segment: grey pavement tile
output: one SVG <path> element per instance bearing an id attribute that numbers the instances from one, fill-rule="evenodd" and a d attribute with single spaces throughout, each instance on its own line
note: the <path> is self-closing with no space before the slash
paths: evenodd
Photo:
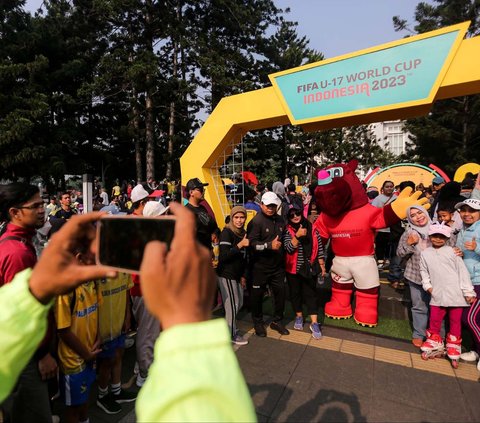
<path id="1" fill-rule="evenodd" d="M 399 340 L 388 338 L 377 336 L 375 340 L 375 345 L 377 346 L 413 353 L 419 353 L 419 349 L 413 345 L 410 341 Z"/>
<path id="2" fill-rule="evenodd" d="M 326 319 L 327 324 L 323 328 L 323 334 L 326 336 L 348 340 L 356 342 L 360 342 L 371 345 L 375 345 L 375 336 L 363 332 L 350 330 L 342 329 L 328 325 L 328 319 Z"/>
<path id="3" fill-rule="evenodd" d="M 257 412 L 265 416 L 271 416 L 271 415 L 277 406 L 280 398 L 284 392 L 290 376 L 283 373 L 265 371 L 260 364 L 257 368 L 248 367 L 248 368 L 242 370 L 250 392 L 253 403 Z"/>
<path id="4" fill-rule="evenodd" d="M 257 412 L 267 417 L 271 415 L 277 405 L 279 399 L 284 392 L 287 384 L 305 349 L 305 346 L 277 340 L 269 338 L 260 338 L 250 337 L 249 349 L 243 348 L 236 352 L 243 373 L 248 386 Z"/>
<path id="5" fill-rule="evenodd" d="M 426 371 L 421 371 L 411 368 L 401 367 L 382 362 L 375 361 L 374 376 L 374 398 L 381 400 L 394 401 L 408 407 L 419 407 L 433 414 L 443 414 L 445 420 L 449 416 L 455 417 L 457 421 L 471 421 L 471 414 L 462 398 L 462 391 L 456 378 Z"/>
<path id="6" fill-rule="evenodd" d="M 312 347 L 308 347 L 303 356 L 292 377 L 300 380 L 303 378 L 313 379 L 321 382 L 320 388 L 328 386 L 328 388 L 343 391 L 352 392 L 356 395 L 367 396 L 371 396 L 373 383 L 373 360 L 342 353 L 320 349 Z"/>
<path id="7" fill-rule="evenodd" d="M 260 413 L 257 412 L 256 414 L 257 416 L 257 421 L 260 423 L 265 423 L 269 422 L 269 417 Z"/>
<path id="8" fill-rule="evenodd" d="M 462 421 L 464 420 L 448 419 L 446 418 L 445 414 L 423 409 L 419 403 L 417 407 L 411 405 L 407 405 L 393 401 L 382 399 L 374 398 L 370 412 L 367 417 L 369 422 L 393 422 L 397 423 L 404 422 L 447 422 Z"/>
<path id="9" fill-rule="evenodd" d="M 136 422 L 136 418 L 135 411 L 133 410 L 131 411 L 118 421 L 118 423 L 134 423 Z"/>
<path id="10" fill-rule="evenodd" d="M 241 365 L 252 365 L 261 364 L 264 369 L 270 369 L 276 371 L 290 373 L 297 364 L 307 346 L 290 342 L 286 342 L 271 338 L 262 338 L 252 335 L 249 339 L 249 344 L 237 350 L 236 355 Z"/>
<path id="11" fill-rule="evenodd" d="M 364 395 L 360 397 L 347 386 L 340 388 L 333 388 L 329 382 L 318 378 L 297 377 L 295 373 L 291 379 L 278 403 L 278 405 L 269 421 L 312 422 L 318 421 L 325 422 L 366 422 L 366 414 L 370 406 L 371 399 L 369 395 Z"/>
<path id="12" fill-rule="evenodd" d="M 463 395 L 463 398 L 466 404 L 467 409 L 469 409 L 474 421 L 480 422 L 480 383 L 466 380 L 458 379 L 459 384 Z"/>

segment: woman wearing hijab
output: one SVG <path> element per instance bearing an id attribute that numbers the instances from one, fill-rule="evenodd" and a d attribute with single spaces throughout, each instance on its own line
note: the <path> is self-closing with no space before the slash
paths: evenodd
<path id="1" fill-rule="evenodd" d="M 304 322 L 302 313 L 303 303 L 307 306 L 307 310 L 312 322 L 310 329 L 313 339 L 320 339 L 322 335 L 317 315 L 318 309 L 316 286 L 318 278 L 325 275 L 324 253 L 320 234 L 312 229 L 311 223 L 304 217 L 301 209 L 296 205 L 291 205 L 287 214 L 287 225 L 284 232 L 283 239 L 284 248 L 286 252 L 285 258 L 286 262 L 286 275 L 289 286 L 291 302 L 296 314 L 294 329 L 303 331 Z"/>
<path id="2" fill-rule="evenodd" d="M 246 285 L 246 280 L 245 273 L 247 266 L 247 260 L 246 255 L 249 244 L 244 227 L 247 215 L 246 209 L 241 206 L 234 206 L 231 211 L 229 220 L 225 227 L 220 234 L 219 245 L 219 260 L 217 270 L 219 286 L 225 310 L 225 315 L 230 331 L 233 343 L 239 345 L 245 345 L 249 343 L 238 332 L 236 326 L 236 317 L 243 304 L 243 291 Z"/>
<path id="3" fill-rule="evenodd" d="M 409 225 L 400 238 L 397 250 L 397 255 L 402 258 L 405 264 L 404 276 L 409 285 L 411 294 L 413 327 L 412 342 L 416 347 L 420 347 L 425 339 L 428 322 L 428 314 L 429 310 L 430 294 L 423 290 L 422 285 L 422 280 L 420 272 L 420 260 L 421 252 L 430 246 L 428 233 L 431 222 L 428 212 L 422 206 L 412 206 L 407 209 L 407 217 Z"/>
<path id="4" fill-rule="evenodd" d="M 273 183 L 272 187 L 272 191 L 279 197 L 281 201 L 281 205 L 279 206 L 277 210 L 277 214 L 281 215 L 284 219 L 286 222 L 287 218 L 287 214 L 289 209 L 290 203 L 288 197 L 286 193 L 285 186 L 279 181 Z"/>

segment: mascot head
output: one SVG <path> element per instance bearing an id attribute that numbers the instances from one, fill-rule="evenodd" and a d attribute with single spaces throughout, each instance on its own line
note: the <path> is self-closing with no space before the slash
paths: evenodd
<path id="1" fill-rule="evenodd" d="M 362 185 L 355 173 L 358 163 L 355 159 L 346 164 L 335 164 L 323 169 L 318 172 L 318 185 L 315 189 L 314 194 L 318 210 L 329 216 L 336 217 L 350 210 L 356 209 L 368 203 L 368 198 Z"/>

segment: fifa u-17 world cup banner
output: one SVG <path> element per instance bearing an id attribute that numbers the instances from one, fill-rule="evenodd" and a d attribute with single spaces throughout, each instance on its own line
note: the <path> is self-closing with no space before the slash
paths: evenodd
<path id="1" fill-rule="evenodd" d="M 398 41 L 348 55 L 307 65 L 270 75 L 270 79 L 292 123 L 297 124 L 307 123 L 347 116 L 365 112 L 377 112 L 390 109 L 432 103 L 439 86 L 469 25 L 460 24 L 454 26 Z"/>

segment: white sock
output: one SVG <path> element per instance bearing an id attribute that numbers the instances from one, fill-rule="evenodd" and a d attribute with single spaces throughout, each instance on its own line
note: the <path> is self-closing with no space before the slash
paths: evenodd
<path id="1" fill-rule="evenodd" d="M 100 399 L 104 397 L 108 394 L 108 384 L 106 388 L 100 388 L 102 387 L 98 386 L 98 396 Z M 82 423 L 81 421 L 80 423 Z"/>
<path id="2" fill-rule="evenodd" d="M 121 383 L 116 383 L 118 384 L 111 384 L 111 391 L 113 395 L 119 395 L 121 391 Z"/>

